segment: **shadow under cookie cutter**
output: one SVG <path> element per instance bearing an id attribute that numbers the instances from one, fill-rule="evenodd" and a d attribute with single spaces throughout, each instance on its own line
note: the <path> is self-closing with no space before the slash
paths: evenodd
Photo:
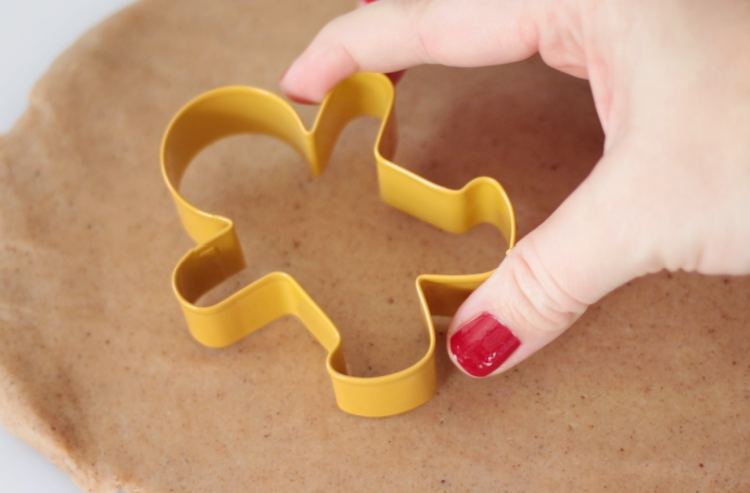
<path id="1" fill-rule="evenodd" d="M 200 210 L 185 200 L 178 191 L 181 180 L 190 162 L 203 148 L 222 138 L 241 133 L 267 134 L 287 142 L 306 159 L 314 176 L 322 174 L 341 131 L 352 119 L 367 115 L 382 119 L 374 148 L 380 193 L 386 203 L 448 232 L 463 233 L 480 223 L 490 223 L 497 227 L 508 242 L 509 250 L 514 246 L 516 233 L 515 216 L 507 194 L 497 181 L 486 177 L 476 178 L 459 190 L 451 190 L 432 183 L 396 165 L 389 160 L 395 149 L 395 121 L 391 116 L 396 90 L 385 75 L 364 73 L 352 76 L 338 85 L 324 100 L 311 130 L 306 129 L 294 109 L 283 99 L 267 91 L 250 87 L 225 87 L 202 94 L 181 109 L 167 128 L 161 147 L 162 174 L 175 202 L 183 227 L 197 245 L 182 258 L 174 269 L 172 280 L 174 292 L 182 308 L 191 333 L 198 342 L 209 347 L 227 346 L 285 315 L 296 315 L 328 352 L 326 367 L 332 380 L 338 406 L 347 413 L 369 417 L 391 416 L 411 410 L 427 402 L 436 390 L 435 348 L 437 340 L 431 315 L 452 316 L 460 305 L 492 272 L 468 275 L 420 275 L 415 281 L 429 338 L 429 347 L 425 355 L 411 367 L 389 375 L 369 378 L 348 376 L 341 348 L 341 337 L 335 325 L 290 274 L 273 271 L 213 306 L 199 307 L 194 304 L 205 293 L 245 267 L 245 260 L 232 220 Z"/>

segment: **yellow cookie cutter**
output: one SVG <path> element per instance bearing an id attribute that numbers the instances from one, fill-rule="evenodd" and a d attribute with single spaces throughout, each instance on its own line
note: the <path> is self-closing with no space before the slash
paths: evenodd
<path id="1" fill-rule="evenodd" d="M 469 275 L 419 275 L 416 284 L 429 337 L 428 352 L 413 366 L 393 374 L 371 378 L 348 376 L 341 348 L 341 337 L 334 324 L 291 275 L 281 272 L 268 274 L 213 306 L 199 307 L 194 304 L 202 295 L 245 267 L 245 260 L 232 220 L 200 210 L 185 200 L 177 191 L 186 168 L 199 151 L 219 139 L 239 133 L 267 134 L 286 141 L 306 159 L 314 176 L 323 172 L 340 133 L 350 120 L 366 115 L 380 118 L 382 122 L 374 148 L 381 197 L 388 204 L 448 232 L 463 233 L 479 223 L 491 223 L 499 229 L 512 249 L 515 242 L 516 228 L 512 205 L 505 191 L 495 180 L 485 177 L 475 179 L 459 190 L 450 190 L 430 182 L 388 161 L 395 149 L 395 119 L 391 118 L 395 92 L 391 81 L 382 74 L 357 74 L 340 83 L 324 100 L 312 129 L 308 131 L 293 108 L 281 98 L 269 92 L 251 87 L 227 87 L 211 91 L 196 98 L 179 111 L 166 130 L 161 149 L 161 164 L 163 176 L 176 204 L 182 225 L 197 245 L 180 260 L 173 272 L 173 288 L 194 339 L 210 348 L 227 346 L 286 314 L 298 317 L 328 352 L 326 366 L 332 380 L 338 406 L 344 411 L 358 416 L 377 417 L 399 414 L 420 406 L 432 397 L 436 388 L 435 350 L 436 336 L 431 315 L 451 316 L 471 292 L 489 276 L 491 272 Z"/>

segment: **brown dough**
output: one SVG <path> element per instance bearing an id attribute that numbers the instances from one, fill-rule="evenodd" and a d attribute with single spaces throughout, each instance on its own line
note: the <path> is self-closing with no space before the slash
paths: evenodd
<path id="1" fill-rule="evenodd" d="M 490 380 L 469 380 L 450 365 L 439 342 L 439 395 L 412 413 L 385 419 L 360 419 L 338 411 L 324 366 L 324 352 L 298 322 L 286 318 L 224 350 L 205 349 L 191 339 L 168 284 L 174 263 L 190 246 L 159 174 L 158 148 L 164 127 L 179 107 L 197 94 L 222 85 L 249 84 L 276 91 L 278 76 L 326 21 L 353 7 L 353 1 L 147 0 L 114 17 L 85 36 L 57 62 L 33 91 L 30 109 L 0 145 L 0 417 L 5 427 L 43 452 L 87 491 L 129 493 L 291 491 L 327 492 L 436 491 L 748 491 L 750 487 L 750 279 L 658 274 L 627 284 L 593 307 L 564 337 L 512 372 Z M 348 362 L 357 375 L 383 374 L 413 364 L 426 347 L 412 280 L 420 272 L 477 272 L 495 267 L 505 247 L 491 228 L 480 228 L 463 237 L 442 233 L 384 205 L 377 196 L 371 152 L 377 121 L 360 120 L 346 130 L 326 175 L 312 180 L 297 154 L 274 140 L 253 136 L 228 139 L 203 153 L 188 174 L 184 193 L 199 206 L 236 217 L 250 268 L 209 298 L 213 299 L 270 270 L 284 269 L 296 276 L 342 328 Z M 602 137 L 586 83 L 554 72 L 537 60 L 481 71 L 422 67 L 409 72 L 399 88 L 400 148 L 396 161 L 446 186 L 457 187 L 484 173 L 500 179 L 515 202 L 521 236 L 540 224 L 586 175 L 601 153 Z M 309 122 L 315 109 L 302 109 Z"/>

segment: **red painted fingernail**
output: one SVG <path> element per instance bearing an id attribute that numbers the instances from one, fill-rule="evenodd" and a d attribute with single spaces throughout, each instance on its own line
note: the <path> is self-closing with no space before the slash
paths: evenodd
<path id="1" fill-rule="evenodd" d="M 319 103 L 317 103 L 309 100 L 292 94 L 287 94 L 287 97 L 292 101 L 297 103 L 309 105 L 314 105 Z"/>
<path id="2" fill-rule="evenodd" d="M 499 322 L 494 316 L 485 312 L 460 328 L 452 337 L 450 343 L 450 348 L 458 363 L 469 374 L 476 377 L 484 377 L 490 374 L 509 358 L 520 345 L 520 340 L 512 333 L 510 329 Z"/>
<path id="3" fill-rule="evenodd" d="M 390 79 L 392 82 L 394 86 L 401 80 L 406 71 L 407 70 L 402 70 L 400 71 L 394 72 L 386 74 Z"/>

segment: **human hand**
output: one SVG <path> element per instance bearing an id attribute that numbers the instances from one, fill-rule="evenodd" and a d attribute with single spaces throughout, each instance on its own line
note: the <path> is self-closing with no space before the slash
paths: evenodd
<path id="1" fill-rule="evenodd" d="M 750 3 L 744 0 L 695 1 L 602 0 L 381 0 L 331 21 L 283 76 L 280 86 L 292 100 L 318 102 L 336 84 L 356 71 L 395 72 L 424 63 L 470 67 L 517 62 L 538 52 L 547 64 L 569 74 L 588 79 L 606 137 L 603 156 L 589 176 L 542 225 L 522 239 L 494 273 L 458 310 L 448 330 L 448 354 L 466 372 L 476 377 L 503 372 L 527 358 L 564 332 L 589 306 L 628 280 L 664 269 L 716 274 L 742 275 L 750 273 Z"/>

